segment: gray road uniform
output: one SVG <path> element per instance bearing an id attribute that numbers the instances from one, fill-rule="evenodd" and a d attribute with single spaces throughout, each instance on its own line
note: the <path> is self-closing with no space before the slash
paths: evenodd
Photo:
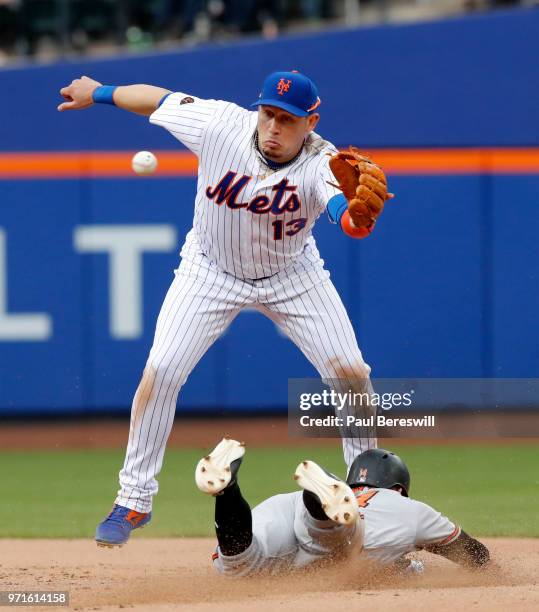
<path id="1" fill-rule="evenodd" d="M 253 539 L 251 545 L 241 554 L 233 556 L 222 556 L 218 546 L 213 556 L 213 565 L 218 572 L 228 576 L 245 576 L 263 572 L 273 573 L 294 568 L 300 568 L 325 558 L 347 554 L 356 555 L 358 560 L 373 560 L 384 565 L 390 565 L 406 554 L 430 544 L 449 544 L 459 537 L 462 530 L 447 518 L 426 504 L 403 496 L 395 490 L 363 487 L 354 490 L 360 510 L 360 517 L 356 523 L 350 526 L 337 524 L 330 520 L 324 521 L 315 520 L 305 508 L 301 491 L 273 496 L 255 507 L 252 512 L 253 526 Z"/>

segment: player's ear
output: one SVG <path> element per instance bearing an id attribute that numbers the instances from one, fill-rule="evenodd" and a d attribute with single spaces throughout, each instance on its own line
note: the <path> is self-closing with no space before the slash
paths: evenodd
<path id="1" fill-rule="evenodd" d="M 320 116 L 317 112 L 313 114 L 308 116 L 308 123 L 309 131 L 310 131 L 314 130 L 320 118 Z"/>

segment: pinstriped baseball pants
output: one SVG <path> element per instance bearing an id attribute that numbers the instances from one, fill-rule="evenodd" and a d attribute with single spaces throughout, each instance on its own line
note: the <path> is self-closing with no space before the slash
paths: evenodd
<path id="1" fill-rule="evenodd" d="M 341 379 L 344 371 L 358 379 L 367 379 L 371 368 L 363 361 L 349 317 L 339 296 L 322 265 L 307 259 L 297 262 L 290 268 L 264 280 L 253 281 L 241 280 L 220 270 L 201 253 L 182 260 L 164 300 L 157 322 L 154 340 L 141 381 L 132 404 L 129 438 L 124 465 L 120 472 L 120 487 L 116 503 L 141 512 L 150 512 L 153 497 L 158 491 L 157 476 L 162 466 L 166 443 L 172 427 L 179 391 L 202 356 L 221 335 L 244 307 L 256 308 L 276 323 L 299 348 L 324 379 Z M 360 452 L 376 446 L 376 438 L 368 437 L 343 437 L 344 458 L 348 466 Z"/>

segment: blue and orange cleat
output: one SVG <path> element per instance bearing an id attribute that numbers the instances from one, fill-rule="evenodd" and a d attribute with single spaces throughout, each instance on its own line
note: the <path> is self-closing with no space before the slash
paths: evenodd
<path id="1" fill-rule="evenodd" d="M 128 541 L 131 531 L 135 529 L 141 528 L 150 522 L 151 518 L 151 513 L 143 513 L 115 504 L 110 513 L 98 526 L 96 530 L 95 539 L 98 546 L 103 547 L 108 547 L 121 546 Z"/>

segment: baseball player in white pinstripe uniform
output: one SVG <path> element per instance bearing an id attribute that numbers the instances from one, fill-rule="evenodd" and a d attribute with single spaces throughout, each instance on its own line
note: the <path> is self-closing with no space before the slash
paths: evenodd
<path id="1" fill-rule="evenodd" d="M 156 477 L 162 466 L 165 447 L 173 422 L 178 394 L 193 368 L 244 307 L 256 308 L 279 326 L 313 364 L 324 379 L 352 378 L 363 381 L 370 390 L 369 367 L 362 357 L 351 322 L 318 253 L 311 230 L 318 217 L 327 210 L 331 219 L 351 236 L 364 237 L 374 225 L 374 214 L 367 228 L 354 226 L 350 208 L 327 162 L 338 150 L 314 132 L 319 116 L 320 97 L 312 81 L 296 71 L 272 73 L 265 81 L 259 99 L 252 105 L 258 112 L 225 101 L 200 99 L 188 94 L 147 85 L 107 86 L 84 76 L 60 91 L 65 100 L 58 110 L 82 109 L 97 103 L 109 104 L 149 117 L 151 123 L 165 128 L 198 157 L 199 165 L 193 228 L 187 236 L 181 252 L 181 262 L 160 311 L 152 347 L 132 407 L 129 441 L 124 466 L 120 473 L 120 489 L 111 514 L 97 527 L 96 540 L 100 545 L 120 545 L 126 542 L 132 529 L 150 522 L 152 499 L 158 489 Z M 377 446 L 371 431 L 363 437 L 343 437 L 344 458 L 348 466 L 360 451 Z M 374 203 L 378 215 L 388 195 L 370 187 L 369 172 L 381 174 L 381 170 L 366 160 L 361 162 L 366 181 L 361 188 Z"/>

